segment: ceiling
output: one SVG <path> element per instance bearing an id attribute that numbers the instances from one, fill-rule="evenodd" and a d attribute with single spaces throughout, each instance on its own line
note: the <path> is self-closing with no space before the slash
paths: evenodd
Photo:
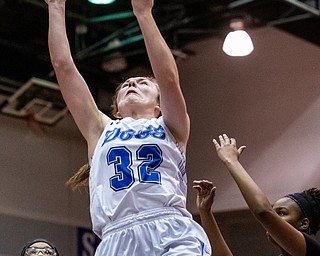
<path id="1" fill-rule="evenodd" d="M 236 18 L 241 18 L 245 21 L 245 25 L 251 29 L 267 26 L 274 26 L 320 46 L 320 23 L 319 0 L 308 1 L 288 0 L 155 0 L 154 16 L 161 31 L 176 58 L 184 59 L 198 53 L 188 50 L 188 43 L 193 41 L 215 36 L 223 38 L 226 34 L 230 20 Z M 67 30 L 72 51 L 76 63 L 81 73 L 86 79 L 95 98 L 100 89 L 112 93 L 117 83 L 130 76 L 137 75 L 146 75 L 151 73 L 142 38 L 136 21 L 131 11 L 131 1 L 119 0 L 112 4 L 103 6 L 90 4 L 87 0 L 67 0 Z M 33 76 L 54 81 L 55 79 L 49 57 L 47 42 L 47 33 L 48 23 L 47 6 L 43 0 L 0 0 L 0 96 L 9 97 L 23 83 Z M 125 60 L 126 68 L 118 72 L 102 70 L 101 64 L 103 60 L 113 61 L 112 68 Z"/>

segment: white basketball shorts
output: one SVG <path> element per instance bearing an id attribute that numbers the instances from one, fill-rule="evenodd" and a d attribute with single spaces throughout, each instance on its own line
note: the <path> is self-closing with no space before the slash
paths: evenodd
<path id="1" fill-rule="evenodd" d="M 204 231 L 201 226 L 189 217 L 185 217 L 176 209 L 169 207 L 165 208 L 158 208 L 141 212 L 115 221 L 106 226 L 103 231 L 102 240 L 96 251 L 95 256 L 172 256 L 211 256 L 211 249 L 209 241 Z"/>

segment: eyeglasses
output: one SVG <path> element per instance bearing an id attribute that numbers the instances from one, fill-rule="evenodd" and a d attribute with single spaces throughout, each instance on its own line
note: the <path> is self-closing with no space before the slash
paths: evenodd
<path id="1" fill-rule="evenodd" d="M 40 255 L 47 256 L 56 256 L 56 250 L 54 248 L 46 247 L 42 248 L 34 247 L 30 247 L 25 250 L 25 255 L 28 256 Z"/>

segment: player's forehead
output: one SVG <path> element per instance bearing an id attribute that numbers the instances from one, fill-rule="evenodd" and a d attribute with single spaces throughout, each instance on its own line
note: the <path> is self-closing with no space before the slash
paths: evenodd
<path id="1" fill-rule="evenodd" d="M 126 83 L 134 81 L 136 82 L 149 81 L 151 80 L 145 77 L 130 77 L 132 78 L 128 78 L 125 82 Z"/>
<path id="2" fill-rule="evenodd" d="M 43 242 L 36 242 L 32 244 L 28 247 L 32 247 L 43 248 L 48 247 L 52 248 L 51 245 L 47 244 L 49 243 Z"/>
<path id="3" fill-rule="evenodd" d="M 296 202 L 291 199 L 292 198 L 286 197 L 282 197 L 273 204 L 273 209 L 287 209 L 288 211 L 292 211 L 299 212 L 300 209 Z"/>

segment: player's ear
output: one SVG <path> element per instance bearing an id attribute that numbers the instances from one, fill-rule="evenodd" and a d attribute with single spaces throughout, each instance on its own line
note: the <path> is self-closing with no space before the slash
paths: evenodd
<path id="1" fill-rule="evenodd" d="M 161 109 L 159 105 L 156 106 L 154 112 L 155 110 L 155 116 L 157 117 L 161 116 Z"/>
<path id="2" fill-rule="evenodd" d="M 115 115 L 114 113 L 114 117 L 120 119 L 122 118 L 121 113 L 120 115 L 119 110 Z"/>

